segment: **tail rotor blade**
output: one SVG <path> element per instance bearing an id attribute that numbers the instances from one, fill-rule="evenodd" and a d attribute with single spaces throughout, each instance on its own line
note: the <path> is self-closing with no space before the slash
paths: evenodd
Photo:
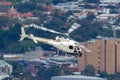
<path id="1" fill-rule="evenodd" d="M 92 52 L 92 51 L 84 46 L 85 45 L 79 44 L 80 47 L 87 52 Z"/>

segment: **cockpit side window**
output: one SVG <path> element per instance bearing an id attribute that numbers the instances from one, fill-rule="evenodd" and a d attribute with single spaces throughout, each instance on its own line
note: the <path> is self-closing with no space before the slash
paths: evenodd
<path id="1" fill-rule="evenodd" d="M 80 49 L 77 45 L 77 49 L 80 50 Z"/>
<path id="2" fill-rule="evenodd" d="M 69 45 L 69 49 L 73 49 L 73 46 Z"/>

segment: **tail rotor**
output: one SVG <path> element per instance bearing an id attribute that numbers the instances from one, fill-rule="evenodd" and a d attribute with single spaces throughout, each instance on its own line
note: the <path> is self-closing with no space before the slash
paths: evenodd
<path id="1" fill-rule="evenodd" d="M 21 33 L 20 37 L 21 35 L 20 41 L 23 41 L 25 37 L 27 37 L 26 33 L 25 32 L 24 27 L 21 27 Z"/>

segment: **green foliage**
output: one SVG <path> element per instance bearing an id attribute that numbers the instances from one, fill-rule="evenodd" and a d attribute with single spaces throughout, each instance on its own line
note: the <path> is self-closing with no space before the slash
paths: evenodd
<path id="1" fill-rule="evenodd" d="M 64 70 L 64 75 L 72 75 L 72 71 L 71 71 L 67 69 Z"/>
<path id="2" fill-rule="evenodd" d="M 0 29 L 6 27 L 8 27 L 18 22 L 17 21 L 17 20 L 9 18 L 9 17 L 4 16 L 0 16 Z"/>
<path id="3" fill-rule="evenodd" d="M 1 80 L 12 80 L 12 78 L 7 77 L 3 79 Z"/>
<path id="4" fill-rule="evenodd" d="M 111 11 L 110 9 L 110 13 L 113 14 L 118 14 L 119 13 L 116 9 L 112 9 Z"/>
<path id="5" fill-rule="evenodd" d="M 31 2 L 42 3 L 47 4 L 51 4 L 52 2 L 52 0 L 31 0 Z"/>
<path id="6" fill-rule="evenodd" d="M 68 2 L 75 2 L 79 0 L 52 0 L 53 4 L 63 3 Z"/>
<path id="7" fill-rule="evenodd" d="M 13 27 L 8 30 L 5 31 L 1 30 L 0 36 L 1 40 L 0 45 L 0 49 L 3 51 L 5 48 L 7 51 L 8 47 L 10 49 L 12 44 L 13 46 L 16 42 L 17 44 L 17 41 L 19 37 L 20 32 L 18 28 L 20 28 L 20 26 L 16 24 L 16 27 Z M 14 43 L 13 44 L 13 42 L 14 42 Z"/>
<path id="8" fill-rule="evenodd" d="M 82 0 L 86 3 L 100 3 L 100 0 Z"/>
<path id="9" fill-rule="evenodd" d="M 115 23 L 115 25 L 119 25 L 120 19 L 119 17 L 118 19 Z"/>
<path id="10" fill-rule="evenodd" d="M 17 2 L 21 2 L 21 0 L 8 0 L 6 1 L 16 3 Z"/>
<path id="11" fill-rule="evenodd" d="M 21 80 L 25 79 L 26 80 L 35 80 L 33 76 L 32 76 L 30 71 L 26 71 L 22 73 L 24 74 L 21 75 Z"/>
<path id="12" fill-rule="evenodd" d="M 17 10 L 18 11 L 22 13 L 25 13 L 33 11 L 36 7 L 36 4 L 34 3 L 29 2 L 25 3 L 20 3 L 16 5 L 15 6 Z"/>
<path id="13" fill-rule="evenodd" d="M 104 71 L 103 70 L 100 74 L 100 77 L 104 78 L 108 77 L 108 73 Z"/>
<path id="14" fill-rule="evenodd" d="M 54 76 L 59 76 L 60 74 L 61 68 L 57 66 L 53 66 L 49 68 L 46 68 L 42 66 L 40 66 L 38 70 L 38 73 L 37 73 L 40 80 L 51 80 L 51 77 Z"/>
<path id="15" fill-rule="evenodd" d="M 91 76 L 95 76 L 95 70 L 93 66 L 89 65 L 85 67 L 85 69 L 80 73 L 83 75 Z"/>
<path id="16" fill-rule="evenodd" d="M 41 20 L 40 19 L 38 20 L 33 20 L 29 19 L 21 23 L 26 24 L 31 24 L 32 23 L 40 25 L 41 24 Z"/>
<path id="17" fill-rule="evenodd" d="M 34 42 L 30 40 L 25 40 L 21 42 L 19 42 L 19 43 L 14 45 L 12 48 L 11 52 L 14 53 L 23 53 L 30 50 L 35 50 L 35 46 L 36 46 Z"/>
<path id="18" fill-rule="evenodd" d="M 34 50 L 36 45 L 35 46 L 34 42 L 29 40 L 30 41 L 26 40 L 22 42 L 17 41 L 21 38 L 20 37 L 21 32 L 20 29 L 21 25 L 20 24 L 16 24 L 16 25 L 12 27 L 8 30 L 5 31 L 1 30 L 0 37 L 1 41 L 0 42 L 0 52 L 5 52 L 20 53 L 24 53 L 24 52 L 29 50 L 30 48 Z"/>
<path id="19" fill-rule="evenodd" d="M 20 76 L 20 73 L 23 73 L 23 66 L 17 62 L 13 61 L 9 61 L 7 62 L 13 66 L 13 74 L 12 72 L 13 76 L 17 77 Z"/>
<path id="20" fill-rule="evenodd" d="M 117 74 L 112 74 L 108 75 L 107 80 L 120 80 L 120 73 L 115 73 Z"/>
<path id="21" fill-rule="evenodd" d="M 104 29 L 102 28 L 103 24 L 99 22 L 87 20 L 88 19 L 85 19 L 77 21 L 82 25 L 82 26 L 75 31 L 70 34 L 70 36 L 74 38 L 75 40 L 80 41 L 86 41 L 92 39 L 96 39 L 96 36 L 100 35 L 103 36 L 107 37 L 106 36 L 108 37 L 112 37 L 113 36 L 112 31 L 112 29 Z"/>
<path id="22" fill-rule="evenodd" d="M 93 21 L 95 19 L 95 15 L 93 13 L 89 12 L 87 15 L 87 18 L 85 19 Z"/>
<path id="23" fill-rule="evenodd" d="M 40 79 L 41 80 L 45 80 L 46 76 L 46 70 L 44 66 L 40 66 L 38 69 L 38 70 L 37 74 Z"/>
<path id="24" fill-rule="evenodd" d="M 62 13 L 60 10 L 56 9 L 53 16 L 56 18 L 57 18 L 64 22 L 66 21 L 68 16 L 72 14 L 72 12 L 70 12 L 70 11 L 66 13 Z"/>

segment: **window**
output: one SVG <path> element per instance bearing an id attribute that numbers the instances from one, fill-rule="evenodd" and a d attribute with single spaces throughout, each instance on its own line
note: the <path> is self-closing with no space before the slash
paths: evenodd
<path id="1" fill-rule="evenodd" d="M 97 63 L 100 64 L 100 62 Z"/>
<path id="2" fill-rule="evenodd" d="M 97 53 L 100 54 L 100 52 Z"/>
<path id="3" fill-rule="evenodd" d="M 98 69 L 100 69 L 100 66 L 98 66 Z"/>
<path id="4" fill-rule="evenodd" d="M 100 49 L 100 47 L 97 48 Z"/>
<path id="5" fill-rule="evenodd" d="M 73 49 L 73 45 L 72 47 L 70 44 L 69 49 Z"/>
<path id="6" fill-rule="evenodd" d="M 100 59 L 100 57 L 97 58 Z"/>

